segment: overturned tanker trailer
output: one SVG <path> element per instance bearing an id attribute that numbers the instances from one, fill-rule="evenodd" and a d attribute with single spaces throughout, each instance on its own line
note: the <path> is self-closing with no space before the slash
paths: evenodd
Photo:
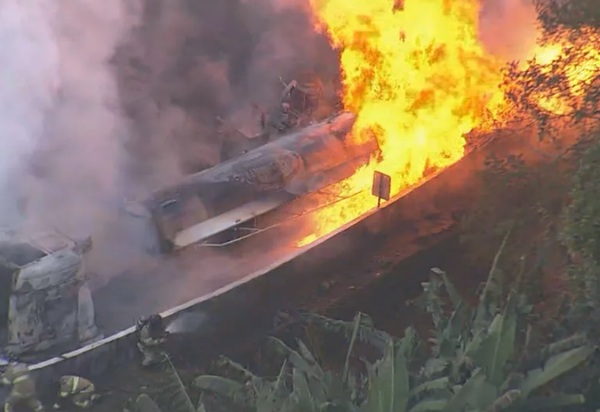
<path id="1" fill-rule="evenodd" d="M 358 143 L 349 138 L 349 134 L 355 121 L 354 114 L 343 112 L 324 121 L 294 132 L 211 168 L 185 178 L 182 182 L 155 192 L 145 201 L 128 208 L 129 213 L 148 220 L 158 240 L 158 250 L 164 254 L 193 244 L 210 242 L 229 243 L 232 235 L 239 239 L 261 230 L 247 225 L 258 217 L 279 208 L 295 199 L 311 194 L 348 177 L 378 153 L 378 145 L 373 135 Z"/>

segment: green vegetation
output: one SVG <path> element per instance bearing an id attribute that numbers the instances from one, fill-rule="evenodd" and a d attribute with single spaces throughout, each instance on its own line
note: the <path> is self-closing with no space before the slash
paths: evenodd
<path id="1" fill-rule="evenodd" d="M 325 368 L 303 341 L 297 340 L 293 346 L 273 337 L 267 344 L 271 359 L 280 359 L 275 377 L 270 379 L 259 376 L 231 360 L 222 357 L 215 367 L 221 375 L 203 375 L 194 379 L 193 386 L 203 394 L 197 407 L 193 407 L 178 378 L 174 374 L 172 392 L 180 399 L 176 402 L 160 402 L 170 406 L 170 412 L 214 411 L 251 412 L 338 412 L 503 411 L 572 410 L 586 401 L 584 392 L 590 390 L 590 383 L 579 379 L 574 392 L 561 390 L 568 378 L 581 377 L 582 367 L 596 354 L 596 346 L 584 334 L 573 334 L 542 346 L 534 344 L 529 315 L 533 309 L 524 295 L 514 288 L 506 289 L 506 280 L 497 266 L 507 242 L 506 236 L 492 266 L 476 307 L 470 307 L 458 293 L 444 272 L 434 268 L 429 282 L 423 284 L 423 293 L 416 303 L 431 316 L 433 327 L 430 336 L 420 338 L 413 328 L 408 328 L 400 339 L 374 328 L 368 316 L 359 313 L 352 322 L 339 321 L 312 314 L 302 314 L 302 322 L 343 337 L 347 343 L 343 362 L 339 367 Z"/>
<path id="2" fill-rule="evenodd" d="M 367 412 L 468 411 L 497 411 L 510 409 L 516 411 L 548 410 L 582 404 L 585 398 L 582 394 L 553 392 L 545 396 L 541 390 L 572 372 L 595 353 L 595 347 L 582 336 L 571 336 L 537 351 L 539 355 L 531 369 L 524 369 L 530 344 L 527 338 L 526 314 L 532 309 L 517 291 L 510 291 L 506 300 L 502 299 L 500 271 L 493 265 L 477 308 L 471 309 L 458 294 L 444 272 L 436 270 L 425 287 L 420 302 L 433 319 L 434 329 L 428 346 L 409 328 L 402 339 L 395 339 L 360 321 L 364 315 L 358 314 L 353 322 L 335 321 L 313 315 L 306 316 L 308 321 L 315 321 L 330 331 L 343 333 L 350 338 L 343 368 L 336 373 L 323 370 L 307 347 L 300 340 L 296 350 L 275 339 L 277 349 L 286 356 L 275 380 L 262 379 L 244 370 L 245 381 L 212 376 L 199 376 L 193 384 L 204 391 L 216 393 L 232 402 L 228 410 L 249 411 L 314 412 L 330 411 Z M 373 363 L 365 362 L 364 368 L 353 368 L 357 340 L 384 354 Z M 451 308 L 443 310 L 448 303 Z"/>

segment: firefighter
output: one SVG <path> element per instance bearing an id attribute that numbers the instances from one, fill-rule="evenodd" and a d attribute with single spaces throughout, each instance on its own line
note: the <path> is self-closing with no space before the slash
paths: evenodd
<path id="1" fill-rule="evenodd" d="M 82 377 L 71 375 L 60 377 L 59 384 L 59 391 L 58 396 L 61 401 L 65 401 L 80 408 L 87 408 L 100 398 L 95 392 L 95 385 L 90 381 Z M 60 409 L 63 402 L 54 404 L 54 409 Z"/>
<path id="2" fill-rule="evenodd" d="M 37 397 L 35 381 L 31 376 L 27 365 L 16 362 L 11 362 L 8 366 L 6 370 L 2 375 L 2 384 L 11 386 L 10 392 L 4 404 L 4 412 L 12 412 L 16 409 L 17 405 L 27 406 L 30 411 L 40 412 L 45 409 Z"/>
<path id="3" fill-rule="evenodd" d="M 145 318 L 140 319 L 137 323 L 136 328 L 138 332 L 138 341 L 137 345 L 143 357 L 142 362 L 142 366 L 150 366 L 162 363 L 165 359 L 165 354 L 162 349 L 162 345 L 165 343 L 168 333 L 165 329 L 163 319 L 160 315 L 155 314 Z"/>

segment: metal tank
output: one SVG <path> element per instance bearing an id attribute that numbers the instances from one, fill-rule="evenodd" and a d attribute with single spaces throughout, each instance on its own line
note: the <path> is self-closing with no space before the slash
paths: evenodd
<path id="1" fill-rule="evenodd" d="M 289 134 L 228 161 L 187 177 L 177 184 L 157 191 L 147 200 L 128 209 L 130 213 L 148 218 L 156 235 L 161 253 L 168 252 L 201 242 L 280 207 L 299 197 L 315 192 L 350 176 L 378 152 L 377 140 L 369 135 L 365 141 L 358 143 L 348 138 L 356 117 L 350 113 L 341 113 L 324 121 Z"/>

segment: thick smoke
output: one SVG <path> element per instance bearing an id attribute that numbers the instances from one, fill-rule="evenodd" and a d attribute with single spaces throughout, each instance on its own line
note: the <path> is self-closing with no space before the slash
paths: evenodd
<path id="1" fill-rule="evenodd" d="M 2 36 L 2 65 L 0 69 L 4 83 L 0 97 L 2 108 L 0 116 L 0 151 L 2 155 L 2 193 L 4 210 L 1 216 L 3 224 L 25 230 L 52 227 L 77 237 L 93 233 L 102 235 L 113 222 L 111 216 L 121 195 L 122 143 L 128 136 L 128 125 L 121 112 L 117 86 L 109 62 L 121 38 L 131 24 L 130 18 L 121 2 L 98 2 L 91 0 L 40 1 L 26 2 L 6 0 L 0 8 L 0 32 Z"/>
<path id="2" fill-rule="evenodd" d="M 14 226 L 22 220 L 18 199 L 15 192 L 20 185 L 14 179 L 28 157 L 42 140 L 45 127 L 45 115 L 53 106 L 59 83 L 59 51 L 54 38 L 51 17 L 56 12 L 45 2 L 30 2 L 24 3 L 17 0 L 6 0 L 0 8 L 0 70 L 1 76 L 0 101 L 0 198 L 0 222 L 4 225 Z"/>
<path id="3" fill-rule="evenodd" d="M 142 23 L 118 54 L 121 91 L 124 107 L 136 124 L 136 138 L 130 149 L 135 153 L 136 161 L 134 173 L 145 176 L 156 187 L 177 179 L 183 174 L 192 173 L 219 162 L 223 135 L 216 133 L 220 125 L 216 117 L 228 119 L 237 128 L 251 136 L 258 131 L 259 115 L 255 106 L 270 106 L 283 88 L 278 80 L 279 75 L 288 81 L 300 70 L 319 70 L 311 63 L 319 60 L 316 55 L 325 57 L 333 55 L 326 40 L 314 33 L 303 2 L 261 0 L 249 2 L 244 0 L 212 1 L 175 0 L 167 2 L 156 0 L 150 0 L 144 3 Z"/>
<path id="4" fill-rule="evenodd" d="M 5 83 L 1 93 L 2 111 L 0 115 L 0 152 L 7 161 L 2 163 L 3 205 L 14 213 L 2 213 L 3 223 L 26 231 L 55 228 L 75 238 L 92 235 L 96 246 L 94 255 L 105 263 L 117 260 L 132 233 L 119 220 L 118 208 L 122 198 L 129 190 L 124 172 L 127 161 L 123 147 L 130 137 L 129 122 L 123 115 L 114 70 L 110 62 L 117 47 L 138 17 L 128 11 L 120 1 L 99 2 L 92 0 L 41 0 L 33 2 L 6 0 L 0 8 L 0 30 L 2 34 L 2 77 Z"/>
<path id="5" fill-rule="evenodd" d="M 537 26 L 537 15 L 533 0 L 483 0 L 480 22 L 480 37 L 490 52 L 508 61 L 529 59 L 536 43 L 538 33 Z"/>
<path id="6" fill-rule="evenodd" d="M 222 136 L 217 133 L 217 116 L 232 118 L 240 129 L 251 129 L 258 124 L 258 114 L 251 109 L 253 101 L 267 107 L 280 90 L 279 76 L 289 80 L 297 69 L 316 69 L 306 62 L 318 61 L 316 52 L 332 55 L 326 41 L 313 33 L 303 5 L 262 0 L 251 4 L 240 1 L 140 0 L 99 2 L 91 0 L 77 0 L 25 2 L 6 0 L 0 8 L 1 67 L 3 86 L 0 95 L 0 187 L 3 200 L 1 214 L 3 224 L 38 228 L 55 227 L 75 237 L 92 235 L 94 242 L 92 259 L 103 272 L 118 272 L 138 258 L 133 255 L 144 248 L 145 233 L 139 222 L 128 220 L 118 211 L 125 197 L 142 198 L 151 190 L 219 162 Z"/>
<path id="7" fill-rule="evenodd" d="M 263 246 L 235 261 L 226 253 L 188 253 L 185 257 L 158 261 L 145 256 L 146 236 L 143 221 L 123 214 L 120 209 L 125 198 L 143 198 L 149 191 L 219 162 L 223 138 L 217 116 L 231 121 L 233 125 L 250 136 L 258 131 L 259 113 L 256 108 L 266 109 L 277 104 L 282 88 L 279 77 L 286 81 L 315 71 L 328 84 L 337 81 L 337 57 L 325 39 L 313 31 L 305 0 L 111 0 L 103 3 L 93 0 L 29 1 L 5 0 L 0 8 L 0 24 L 2 89 L 0 95 L 0 192 L 2 198 L 1 223 L 36 228 L 55 227 L 75 237 L 91 235 L 94 244 L 87 267 L 98 274 L 94 298 L 101 326 L 109 329 L 130 325 L 138 316 L 162 310 L 211 291 L 269 263 Z M 286 246 L 287 240 L 280 236 L 268 249 L 276 253 Z"/>

